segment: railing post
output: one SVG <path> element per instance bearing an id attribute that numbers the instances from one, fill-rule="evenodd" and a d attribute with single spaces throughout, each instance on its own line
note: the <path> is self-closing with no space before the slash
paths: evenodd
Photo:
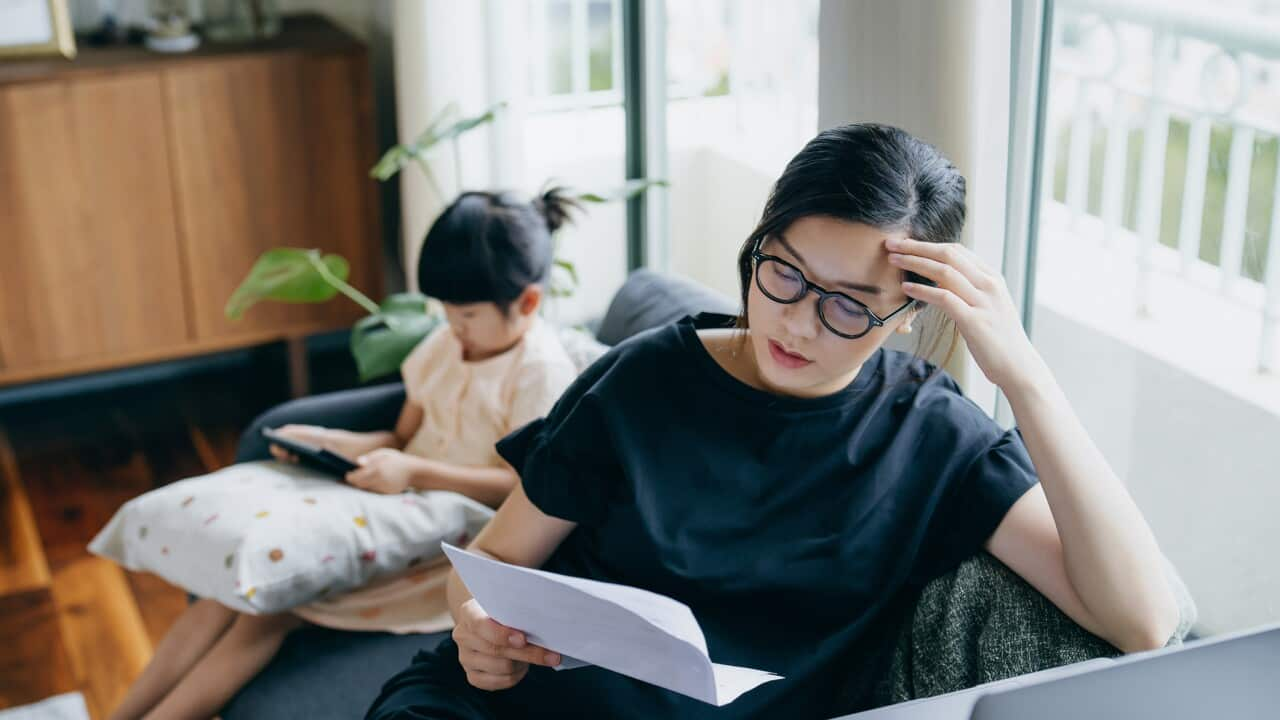
<path id="1" fill-rule="evenodd" d="M 1222 249 L 1220 257 L 1220 291 L 1223 295 L 1230 296 L 1235 280 L 1241 273 L 1249 186 L 1255 133 L 1253 128 L 1235 123 L 1232 132 L 1232 139 L 1230 151 L 1222 233 Z"/>
<path id="2" fill-rule="evenodd" d="M 1085 77 L 1076 78 L 1077 92 L 1071 118 L 1070 136 L 1068 153 L 1066 203 L 1070 211 L 1071 224 L 1073 228 L 1077 226 L 1081 215 L 1086 214 L 1088 209 L 1088 188 L 1090 177 L 1090 168 L 1092 136 L 1092 119 L 1089 106 L 1089 94 L 1093 84 Z"/>
<path id="3" fill-rule="evenodd" d="M 1197 115 L 1190 124 L 1186 175 L 1182 200 L 1183 205 L 1178 240 L 1181 257 L 1181 270 L 1184 277 L 1188 277 L 1193 263 L 1199 256 L 1201 241 L 1203 210 L 1208 168 L 1209 144 L 1211 125 L 1209 118 L 1204 115 Z"/>
<path id="4" fill-rule="evenodd" d="M 1276 368 L 1277 333 L 1280 329 L 1280 162 L 1277 162 L 1275 185 L 1276 194 L 1273 199 L 1270 223 L 1270 234 L 1266 264 L 1264 272 L 1266 291 L 1262 315 L 1262 325 L 1259 352 L 1259 371 L 1265 373 L 1274 372 Z"/>
<path id="5" fill-rule="evenodd" d="M 1165 32 L 1153 31 L 1153 83 L 1143 147 L 1143 155 L 1139 179 L 1140 189 L 1138 225 L 1137 313 L 1142 316 L 1150 315 L 1150 278 L 1152 270 L 1151 252 L 1158 239 L 1163 190 L 1163 177 L 1168 129 L 1167 85 L 1175 38 Z"/>
<path id="6" fill-rule="evenodd" d="M 1101 209 L 1104 229 L 1104 242 L 1111 244 L 1123 221 L 1121 216 L 1126 185 L 1129 121 L 1128 99 L 1123 91 L 1118 88 L 1113 88 L 1113 104 L 1108 126 L 1104 167 Z"/>

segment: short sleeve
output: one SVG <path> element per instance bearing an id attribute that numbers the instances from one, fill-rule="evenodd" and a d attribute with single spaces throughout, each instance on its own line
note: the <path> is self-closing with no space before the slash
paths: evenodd
<path id="1" fill-rule="evenodd" d="M 912 572 L 912 580 L 921 585 L 947 572 L 978 552 L 998 527 L 1013 504 L 1038 482 L 1038 477 L 1018 429 L 1014 428 L 1000 434 L 993 443 L 977 455 L 964 471 L 945 489 L 930 518 L 925 537 Z"/>
<path id="2" fill-rule="evenodd" d="M 571 366 L 548 365 L 539 363 L 522 368 L 519 376 L 516 380 L 511 400 L 507 426 L 508 432 L 513 431 L 548 413 L 565 390 L 572 382 L 574 374 Z"/>
<path id="3" fill-rule="evenodd" d="M 544 513 L 570 521 L 590 525 L 600 522 L 604 517 L 611 495 L 616 490 L 618 473 L 608 427 L 610 385 L 616 384 L 613 365 L 616 355 L 607 354 L 590 367 L 570 385 L 544 418 L 537 418 L 497 442 L 497 451 L 518 473 L 527 496 Z"/>
<path id="4" fill-rule="evenodd" d="M 427 379 L 434 368 L 438 366 L 445 353 L 449 350 L 447 341 L 453 336 L 448 330 L 446 324 L 441 323 L 419 342 L 402 362 L 400 370 L 408 399 L 417 404 L 421 405 L 423 401 L 421 395 L 427 384 Z"/>

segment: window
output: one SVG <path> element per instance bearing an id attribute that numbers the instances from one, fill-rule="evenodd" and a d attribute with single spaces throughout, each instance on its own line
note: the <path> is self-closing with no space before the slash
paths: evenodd
<path id="1" fill-rule="evenodd" d="M 1031 320 L 1032 336 L 1095 440 L 1143 509 L 1166 553 L 1181 570 L 1200 606 L 1202 632 L 1220 632 L 1275 620 L 1280 583 L 1264 550 L 1280 543 L 1274 508 L 1279 506 L 1280 370 L 1280 209 L 1277 160 L 1280 131 L 1280 3 L 1234 0 L 1215 3 L 1210 24 L 1205 6 L 1170 3 L 1101 4 L 1063 0 L 1054 7 Z"/>
<path id="2" fill-rule="evenodd" d="M 662 105 L 655 109 L 655 121 L 663 124 L 662 143 L 657 149 L 671 186 L 664 215 L 655 224 L 650 264 L 691 277 L 735 298 L 739 293 L 734 258 L 759 217 L 770 187 L 788 161 L 817 131 L 817 85 L 818 81 L 817 0 L 781 3 L 752 0 L 702 0 L 693 3 L 665 2 L 665 19 L 660 22 L 666 79 Z"/>

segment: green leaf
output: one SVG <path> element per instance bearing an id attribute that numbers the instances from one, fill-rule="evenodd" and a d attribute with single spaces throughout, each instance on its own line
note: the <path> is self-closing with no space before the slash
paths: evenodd
<path id="1" fill-rule="evenodd" d="M 402 170 L 407 165 L 424 156 L 426 152 L 439 143 L 455 138 L 475 128 L 493 121 L 496 117 L 498 110 L 505 106 L 505 101 L 492 106 L 482 114 L 453 120 L 459 112 L 456 103 L 450 103 L 441 110 L 427 127 L 412 143 L 396 145 L 386 151 L 377 163 L 370 171 L 370 176 L 382 181 L 387 180 Z"/>
<path id="2" fill-rule="evenodd" d="M 558 267 L 564 270 L 569 276 L 573 286 L 579 285 L 579 277 L 576 270 L 576 267 L 573 262 L 560 258 L 556 258 L 553 262 L 554 266 Z"/>
<path id="3" fill-rule="evenodd" d="M 426 128 L 421 132 L 415 140 L 415 145 L 423 144 L 430 138 L 438 134 L 442 126 L 456 118 L 459 113 L 459 107 L 456 101 L 450 101 L 442 108 L 430 122 Z"/>
<path id="4" fill-rule="evenodd" d="M 393 294 L 384 299 L 380 306 L 382 312 L 393 315 L 408 313 L 428 314 L 428 297 L 419 293 L 406 292 Z"/>
<path id="5" fill-rule="evenodd" d="M 354 325 L 350 338 L 350 349 L 355 360 L 360 381 L 365 382 L 395 373 L 408 355 L 419 342 L 442 324 L 443 319 L 438 313 L 430 312 L 426 297 L 415 293 L 401 293 L 390 296 L 382 302 L 378 313 L 364 317 Z"/>
<path id="6" fill-rule="evenodd" d="M 316 259 L 335 277 L 344 282 L 349 274 L 349 264 L 343 257 L 334 254 L 322 255 L 317 249 L 277 248 L 263 253 L 227 302 L 223 312 L 230 319 L 239 319 L 251 307 L 264 299 L 293 303 L 315 303 L 327 301 L 340 291 L 322 275 L 313 263 L 312 258 Z"/>
<path id="7" fill-rule="evenodd" d="M 445 129 L 435 131 L 425 144 L 420 140 L 418 144 L 424 150 L 434 145 L 461 135 L 481 125 L 489 123 L 496 119 L 497 111 L 505 106 L 506 102 L 500 102 L 491 107 L 483 113 L 477 116 L 460 119 Z"/>
<path id="8" fill-rule="evenodd" d="M 371 177 L 384 181 L 390 178 L 400 171 L 412 159 L 404 147 L 396 144 L 385 152 L 369 173 Z"/>
<path id="9" fill-rule="evenodd" d="M 653 187 L 669 187 L 667 180 L 642 178 L 627 181 L 624 185 L 601 194 L 586 192 L 574 196 L 578 201 L 592 203 L 605 203 L 628 199 L 644 192 Z"/>

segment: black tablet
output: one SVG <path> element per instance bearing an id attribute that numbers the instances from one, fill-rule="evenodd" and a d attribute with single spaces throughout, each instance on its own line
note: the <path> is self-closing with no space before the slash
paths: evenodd
<path id="1" fill-rule="evenodd" d="M 343 477 L 349 472 L 359 467 L 356 463 L 347 458 L 332 451 L 285 437 L 268 428 L 263 428 L 262 433 L 269 443 L 277 445 L 295 455 L 301 464 L 314 469 Z"/>

